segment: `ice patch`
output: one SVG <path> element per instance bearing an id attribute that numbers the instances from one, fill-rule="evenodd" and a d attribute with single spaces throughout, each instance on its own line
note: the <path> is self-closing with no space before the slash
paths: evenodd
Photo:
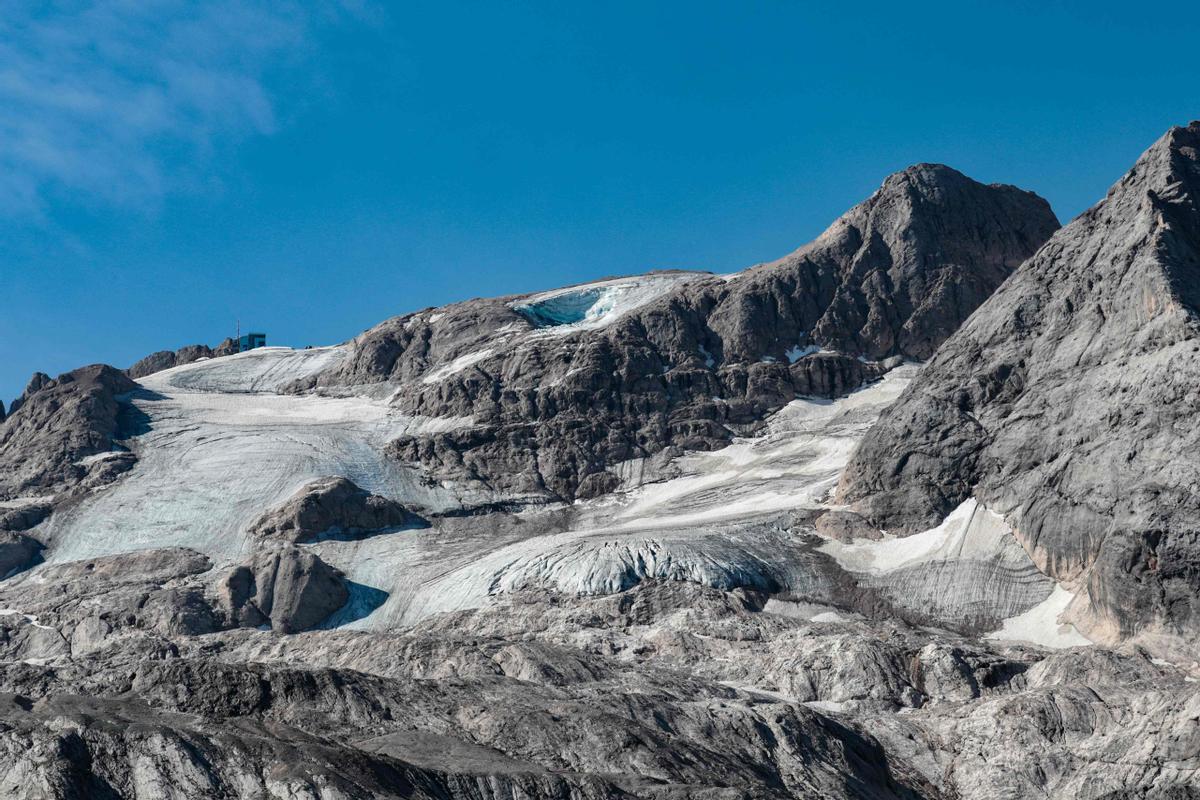
<path id="1" fill-rule="evenodd" d="M 74 463 L 78 466 L 88 466 L 94 463 L 124 456 L 127 454 L 123 451 L 117 451 L 113 450 L 87 456 Z"/>
<path id="2" fill-rule="evenodd" d="M 384 455 L 386 444 L 400 435 L 453 429 L 471 424 L 471 418 L 426 418 L 401 414 L 383 401 L 368 398 L 275 394 L 255 388 L 285 383 L 340 355 L 336 347 L 310 350 L 262 349 L 160 372 L 143 380 L 148 392 L 135 393 L 130 402 L 146 417 L 148 430 L 129 441 L 139 460 L 122 480 L 55 514 L 46 524 L 48 563 L 175 545 L 192 547 L 219 561 L 239 557 L 247 543 L 245 529 L 263 511 L 282 502 L 310 480 L 333 475 L 344 476 L 369 491 L 432 510 L 457 506 L 462 498 L 447 490 L 421 482 L 419 474 Z"/>
<path id="3" fill-rule="evenodd" d="M 1031 643 L 1053 649 L 1092 645 L 1091 641 L 1084 636 L 1070 623 L 1060 623 L 1060 618 L 1074 598 L 1073 594 L 1061 584 L 1057 584 L 1051 594 L 1041 603 L 1016 616 L 1003 620 L 1001 628 L 985 635 L 985 639 Z"/>
<path id="4" fill-rule="evenodd" d="M 275 392 L 290 383 L 313 375 L 331 367 L 346 356 L 347 348 L 343 346 L 333 346 L 295 350 L 283 347 L 265 347 L 201 362 L 197 361 L 164 370 L 139 380 L 144 387 L 153 391 L 167 393 L 175 389 L 205 392 L 240 393 Z"/>
<path id="5" fill-rule="evenodd" d="M 57 630 L 51 626 L 43 624 L 38 621 L 38 616 L 29 614 L 12 609 L 0 609 L 0 615 L 8 616 L 13 615 L 22 617 L 30 624 L 35 627 L 46 630 Z"/>
<path id="6" fill-rule="evenodd" d="M 681 474 L 671 480 L 648 483 L 624 495 L 622 507 L 609 510 L 605 529 L 658 528 L 758 516 L 821 503 L 835 485 L 861 435 L 882 409 L 897 398 L 917 370 L 908 366 L 891 371 L 885 378 L 837 400 L 796 399 L 772 416 L 760 437 L 739 439 L 721 450 L 689 454 L 675 462 Z"/>
<path id="7" fill-rule="evenodd" d="M 793 364 L 806 356 L 820 352 L 820 348 L 814 345 L 809 345 L 802 348 L 796 344 L 785 353 L 789 363 Z"/>
<path id="8" fill-rule="evenodd" d="M 827 604 L 783 599 L 773 596 L 767 600 L 762 609 L 763 613 L 773 614 L 799 620 L 820 623 L 846 623 L 862 618 L 858 614 L 846 611 L 841 611 Z"/>
<path id="9" fill-rule="evenodd" d="M 957 560 L 976 556 L 985 558 L 997 551 L 998 542 L 1011 537 L 1011 530 L 1001 515 L 982 507 L 972 498 L 962 503 L 937 527 L 911 536 L 901 537 L 889 536 L 879 540 L 857 540 L 850 543 L 829 539 L 817 549 L 831 556 L 844 568 L 854 572 L 876 574 L 892 572 L 912 565 L 939 560 Z"/>
<path id="10" fill-rule="evenodd" d="M 550 291 L 535 295 L 512 305 L 513 310 L 522 315 L 536 327 L 551 333 L 566 333 L 577 330 L 601 328 L 611 324 L 625 314 L 661 296 L 677 285 L 700 277 L 697 273 L 653 273 L 635 278 L 617 279 Z"/>

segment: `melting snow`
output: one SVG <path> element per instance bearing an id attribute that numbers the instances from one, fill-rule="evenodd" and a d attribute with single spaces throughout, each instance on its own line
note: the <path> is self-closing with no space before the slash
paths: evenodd
<path id="1" fill-rule="evenodd" d="M 1092 645 L 1091 641 L 1085 637 L 1070 623 L 1060 623 L 1060 618 L 1074 598 L 1073 594 L 1059 583 L 1046 600 L 1021 614 L 1004 620 L 1000 629 L 987 634 L 984 638 L 996 640 L 1024 642 L 1055 649 Z"/>
<path id="2" fill-rule="evenodd" d="M 997 551 L 997 542 L 1010 538 L 1011 530 L 1002 516 L 982 507 L 972 498 L 959 505 L 938 527 L 913 535 L 904 537 L 889 536 L 879 540 L 858 540 L 848 543 L 830 539 L 821 545 L 820 550 L 834 557 L 841 566 L 854 572 L 879 574 L 893 571 L 916 564 L 937 560 L 968 558 L 973 555 L 987 556 Z"/>

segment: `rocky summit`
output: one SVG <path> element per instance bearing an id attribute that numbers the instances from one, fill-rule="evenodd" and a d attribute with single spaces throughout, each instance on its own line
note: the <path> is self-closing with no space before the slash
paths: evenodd
<path id="1" fill-rule="evenodd" d="M 980 184 L 946 166 L 923 164 L 901 171 L 794 254 L 732 274 L 661 271 L 528 294 L 473 300 L 395 317 L 342 344 L 314 348 L 194 346 L 151 354 L 124 371 L 97 364 L 53 378 L 39 373 L 0 423 L 0 796 L 24 798 L 697 798 L 1175 799 L 1200 797 L 1200 475 L 1195 428 L 1200 356 L 1200 123 L 1167 132 L 1099 204 L 1062 228 L 1044 199 L 1013 186 Z"/>
<path id="2" fill-rule="evenodd" d="M 1010 278 L 941 349 L 901 398 L 868 433 L 842 480 L 840 500 L 856 505 L 876 526 L 918 532 L 971 498 L 1005 516 L 1041 571 L 1082 591 L 1071 607 L 1071 618 L 1095 639 L 1112 643 L 1135 637 L 1161 652 L 1189 652 L 1200 633 L 1200 463 L 1194 419 L 1200 407 L 1200 122 L 1169 131 L 1113 186 L 1103 200 L 1060 231 Z"/>

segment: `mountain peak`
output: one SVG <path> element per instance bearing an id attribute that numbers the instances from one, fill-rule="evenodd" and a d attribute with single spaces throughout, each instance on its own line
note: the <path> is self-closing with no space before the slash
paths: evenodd
<path id="1" fill-rule="evenodd" d="M 1199 554 L 1193 531 L 1200 527 L 1200 503 L 1192 489 L 1200 483 L 1200 437 L 1191 421 L 1200 408 L 1194 389 L 1200 378 L 1200 123 L 1173 128 L 1153 143 L 1101 201 L 1053 236 L 948 339 L 920 376 L 866 436 L 844 475 L 838 494 L 878 524 L 897 531 L 919 531 L 971 498 L 1004 515 L 1044 571 L 1061 581 L 1088 585 L 1087 602 L 1076 609 L 1079 620 L 1097 638 L 1194 636 L 1200 629 L 1200 611 L 1172 599 L 1187 596 Z"/>

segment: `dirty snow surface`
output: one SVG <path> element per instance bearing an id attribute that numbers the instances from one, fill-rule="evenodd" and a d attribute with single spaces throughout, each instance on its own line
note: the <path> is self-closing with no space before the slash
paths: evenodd
<path id="1" fill-rule="evenodd" d="M 121 480 L 55 519 L 49 531 L 49 561 L 66 561 L 149 548 L 187 545 L 221 561 L 234 559 L 244 550 L 246 526 L 267 508 L 280 503 L 313 478 L 339 474 L 374 492 L 417 499 L 433 507 L 454 503 L 452 495 L 422 486 L 411 473 L 388 462 L 381 453 L 385 443 L 399 434 L 423 428 L 447 428 L 464 421 L 423 419 L 401 416 L 381 402 L 364 399 L 277 394 L 286 384 L 325 368 L 344 355 L 340 347 L 296 351 L 285 348 L 265 348 L 174 368 L 141 379 L 145 390 L 131 399 L 144 432 L 132 441 L 139 458 L 133 470 Z"/>
<path id="2" fill-rule="evenodd" d="M 1090 645 L 1090 641 L 1071 624 L 1061 619 L 1075 596 L 1063 585 L 1057 585 L 1046 600 L 1021 614 L 1004 620 L 1000 629 L 986 635 L 987 639 L 1030 643 L 1053 649 Z"/>
<path id="3" fill-rule="evenodd" d="M 363 488 L 420 510 L 430 526 L 385 532 L 359 541 L 328 540 L 309 545 L 364 592 L 382 600 L 370 614 L 346 613 L 348 625 L 377 629 L 409 625 L 436 613 L 484 606 L 503 594 L 532 589 L 587 595 L 620 591 L 648 578 L 687 580 L 721 588 L 752 587 L 777 594 L 780 609 L 788 596 L 827 597 L 838 581 L 829 575 L 841 569 L 899 603 L 937 604 L 938 600 L 913 590 L 917 570 L 935 570 L 934 593 L 956 589 L 966 605 L 940 610 L 994 620 L 1016 618 L 1047 601 L 1053 588 L 1032 567 L 1001 518 L 973 504 L 957 510 L 940 528 L 902 541 L 822 542 L 796 533 L 793 514 L 826 505 L 858 440 L 885 407 L 897 398 L 919 367 L 907 364 L 841 400 L 796 400 L 769 418 L 760 436 L 738 440 L 717 452 L 685 454 L 666 467 L 631 461 L 611 468 L 623 479 L 622 491 L 598 500 L 462 517 L 456 510 L 501 499 L 427 481 L 413 469 L 384 458 L 384 445 L 402 434 L 470 426 L 468 418 L 420 418 L 401 414 L 382 397 L 289 394 L 286 387 L 346 357 L 342 346 L 299 351 L 272 347 L 186 365 L 143 378 L 144 389 L 131 397 L 137 464 L 127 475 L 48 521 L 46 560 L 52 563 L 151 548 L 186 546 L 203 552 L 221 566 L 247 556 L 249 523 L 317 477 L 345 476 Z M 603 313 L 644 300 L 644 285 Z M 813 614 L 836 613 L 832 606 L 818 606 Z"/>

